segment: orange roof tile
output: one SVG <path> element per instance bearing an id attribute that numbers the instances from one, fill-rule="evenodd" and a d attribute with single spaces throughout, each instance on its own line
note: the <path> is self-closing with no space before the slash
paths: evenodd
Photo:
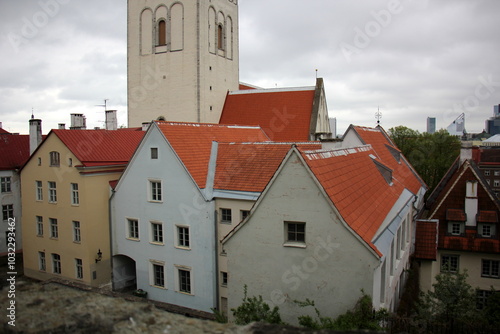
<path id="1" fill-rule="evenodd" d="M 265 143 L 220 143 L 218 149 L 218 153 L 215 179 L 214 184 L 214 189 L 256 192 L 262 192 L 265 187 L 273 176 L 284 158 L 289 151 L 292 145 L 297 145 L 301 148 L 310 150 L 322 148 L 320 143 L 288 143 L 269 142 Z"/>
<path id="2" fill-rule="evenodd" d="M 459 221 L 463 222 L 467 220 L 467 218 L 464 210 L 462 209 L 447 209 L 446 214 L 446 219 L 452 221 Z"/>
<path id="3" fill-rule="evenodd" d="M 122 131 L 100 130 L 51 130 L 68 148 L 84 166 L 97 166 L 106 165 L 125 164 L 129 161 L 143 137 L 145 132 L 139 131 Z"/>
<path id="4" fill-rule="evenodd" d="M 478 214 L 476 219 L 478 222 L 493 223 L 498 223 L 498 218 L 497 213 L 496 211 L 488 210 L 480 210 Z"/>
<path id="5" fill-rule="evenodd" d="M 191 175 L 200 188 L 205 188 L 212 145 L 212 141 L 223 142 L 262 142 L 269 141 L 269 139 L 260 127 L 240 126 L 225 125 L 198 123 L 183 123 L 156 121 L 156 123 L 188 170 Z"/>
<path id="6" fill-rule="evenodd" d="M 415 249 L 414 257 L 418 259 L 436 260 L 437 256 L 437 251 L 438 221 L 417 221 L 416 226 Z"/>
<path id="7" fill-rule="evenodd" d="M 257 89 L 229 92 L 227 96 L 220 120 L 220 124 L 230 124 L 259 125 L 273 141 L 309 141 L 310 123 L 313 107 L 313 103 L 315 91 L 315 87 L 307 87 L 305 88 L 277 89 Z"/>
<path id="8" fill-rule="evenodd" d="M 8 133 L 0 135 L 0 170 L 8 170 L 17 169 L 24 165 L 24 164 L 28 159 L 30 155 L 29 144 L 29 135 L 13 135 Z"/>

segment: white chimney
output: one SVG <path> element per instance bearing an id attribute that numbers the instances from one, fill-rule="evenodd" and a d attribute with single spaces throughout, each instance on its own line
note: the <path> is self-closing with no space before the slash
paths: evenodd
<path id="1" fill-rule="evenodd" d="M 474 180 L 475 181 L 467 181 L 466 186 L 465 210 L 465 212 L 467 217 L 466 226 L 476 226 L 476 216 L 478 212 L 478 197 L 477 199 L 478 182 Z"/>
<path id="2" fill-rule="evenodd" d="M 75 129 L 86 129 L 86 119 L 84 115 L 82 114 L 78 114 L 74 113 L 76 114 L 71 114 L 71 125 L 70 129 L 74 130 Z"/>
<path id="3" fill-rule="evenodd" d="M 462 165 L 463 164 L 465 160 L 472 160 L 472 151 L 473 151 L 471 142 L 463 142 L 461 146 L 460 155 L 460 165 Z"/>
<path id="4" fill-rule="evenodd" d="M 38 119 L 33 119 L 33 118 L 29 120 L 29 141 L 30 155 L 34 152 L 42 140 L 42 128 L 41 126 L 42 120 Z"/>
<path id="5" fill-rule="evenodd" d="M 142 125 L 142 131 L 147 131 L 149 127 L 149 125 L 152 123 L 148 122 L 143 122 Z"/>
<path id="6" fill-rule="evenodd" d="M 106 126 L 106 130 L 117 130 L 118 125 L 117 124 L 117 110 L 106 110 L 105 113 L 106 120 L 105 122 Z"/>
<path id="7" fill-rule="evenodd" d="M 63 130 L 65 130 L 65 123 L 59 123 L 58 125 L 58 129 Z"/>

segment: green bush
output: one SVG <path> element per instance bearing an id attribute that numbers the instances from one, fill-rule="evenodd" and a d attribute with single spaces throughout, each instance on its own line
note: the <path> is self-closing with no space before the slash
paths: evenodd
<path id="1" fill-rule="evenodd" d="M 243 302 L 240 306 L 235 309 L 231 309 L 235 318 L 235 323 L 239 325 L 244 325 L 253 322 L 264 322 L 272 324 L 282 324 L 281 318 L 279 312 L 279 308 L 276 306 L 271 310 L 270 306 L 263 301 L 262 296 L 254 297 L 247 298 L 247 284 L 244 287 L 244 295 Z"/>

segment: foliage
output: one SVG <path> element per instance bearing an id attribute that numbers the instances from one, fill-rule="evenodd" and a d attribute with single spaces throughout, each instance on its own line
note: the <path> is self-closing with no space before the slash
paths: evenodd
<path id="1" fill-rule="evenodd" d="M 271 310 L 270 306 L 263 301 L 262 296 L 255 297 L 255 296 L 248 298 L 247 295 L 247 286 L 245 283 L 244 288 L 244 294 L 243 303 L 235 309 L 231 309 L 235 318 L 235 323 L 239 325 L 244 325 L 253 322 L 264 322 L 274 324 L 282 324 L 281 318 L 279 312 L 279 308 L 276 306 Z"/>
<path id="2" fill-rule="evenodd" d="M 450 135 L 446 130 L 442 129 L 432 134 L 419 132 L 403 126 L 399 126 L 394 128 L 389 129 L 388 133 L 393 141 L 417 172 L 427 184 L 431 190 L 436 186 L 460 153 L 461 142 L 458 137 Z M 429 190 L 428 194 L 432 193 Z"/>
<path id="3" fill-rule="evenodd" d="M 488 297 L 485 309 L 483 310 L 485 319 L 493 329 L 494 328 L 498 329 L 500 326 L 500 293 L 492 288 L 492 293 L 490 297 Z"/>
<path id="4" fill-rule="evenodd" d="M 468 275 L 465 269 L 463 272 L 451 273 L 447 272 L 436 275 L 436 282 L 433 286 L 433 290 L 421 294 L 420 303 L 418 310 L 419 316 L 421 318 L 440 323 L 452 324 L 459 321 L 464 322 L 470 321 L 478 317 L 478 313 L 476 309 L 476 298 L 475 290 L 466 282 Z"/>
<path id="5" fill-rule="evenodd" d="M 226 315 L 222 312 L 221 311 L 214 308 L 211 308 L 211 309 L 215 316 L 215 321 L 219 322 L 220 323 L 228 323 L 228 319 Z"/>
<path id="6" fill-rule="evenodd" d="M 327 329 L 344 331 L 353 330 L 382 330 L 380 322 L 388 317 L 388 312 L 384 309 L 376 311 L 373 308 L 372 299 L 361 289 L 362 295 L 357 302 L 353 310 L 350 310 L 336 318 L 335 320 L 329 317 L 323 317 L 315 306 L 314 302 L 308 299 L 304 302 L 299 301 L 295 301 L 300 307 L 313 306 L 317 315 L 318 320 L 313 319 L 311 316 L 300 316 L 298 319 L 300 325 L 314 329 Z"/>

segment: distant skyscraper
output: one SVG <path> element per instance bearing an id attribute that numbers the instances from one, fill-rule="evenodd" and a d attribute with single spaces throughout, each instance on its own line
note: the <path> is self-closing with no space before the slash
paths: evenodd
<path id="1" fill-rule="evenodd" d="M 434 117 L 428 117 L 427 120 L 427 133 L 434 134 L 436 130 L 436 118 Z"/>
<path id="2" fill-rule="evenodd" d="M 493 135 L 500 134 L 500 105 L 495 105 L 494 108 L 494 116 L 489 118 L 485 123 L 485 129 L 488 134 Z"/>
<path id="3" fill-rule="evenodd" d="M 463 113 L 455 119 L 447 128 L 447 132 L 448 131 L 450 135 L 459 136 L 461 136 L 466 132 L 465 127 L 465 114 Z"/>

